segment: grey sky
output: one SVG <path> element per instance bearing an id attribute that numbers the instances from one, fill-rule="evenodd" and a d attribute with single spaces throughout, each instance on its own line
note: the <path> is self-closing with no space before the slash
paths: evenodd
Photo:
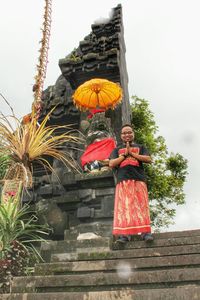
<path id="1" fill-rule="evenodd" d="M 108 17 L 112 7 L 122 3 L 126 48 L 126 58 L 129 77 L 129 94 L 150 100 L 150 107 L 154 114 L 159 128 L 159 133 L 165 137 L 169 152 L 179 152 L 189 160 L 189 175 L 185 188 L 187 204 L 178 208 L 174 226 L 169 227 L 173 230 L 200 228 L 199 214 L 200 216 L 199 190 L 200 164 L 199 160 L 200 146 L 200 140 L 198 132 L 200 121 L 199 115 L 200 107 L 200 20 L 199 16 L 200 6 L 199 0 L 124 0 L 120 1 L 110 0 L 91 0 L 77 1 L 53 0 L 52 26 L 49 55 L 49 61 L 45 86 L 53 85 L 60 74 L 58 60 L 68 55 L 91 30 L 91 25 L 97 19 Z M 34 82 L 38 53 L 44 4 L 44 0 L 0 0 L 0 85 L 0 91 L 10 102 L 18 116 L 22 116 L 30 111 L 32 100 L 32 86 Z M 0 100 L 0 110 L 8 114 L 8 108 Z"/>

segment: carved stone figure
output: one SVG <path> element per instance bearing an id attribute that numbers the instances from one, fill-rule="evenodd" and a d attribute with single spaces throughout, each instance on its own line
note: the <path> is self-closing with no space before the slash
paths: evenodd
<path id="1" fill-rule="evenodd" d="M 84 152 L 80 159 L 81 159 L 81 163 L 83 168 L 85 172 L 94 172 L 108 169 L 108 161 L 110 154 L 114 148 L 116 143 L 115 142 L 115 136 L 113 131 L 111 127 L 111 120 L 105 116 L 105 112 L 100 111 L 99 113 L 97 109 L 95 113 L 93 109 L 91 116 L 90 121 L 87 121 L 89 126 L 86 126 L 86 121 L 82 121 L 83 126 L 81 128 L 85 135 L 86 139 L 86 147 Z M 86 129 L 84 132 L 84 127 Z"/>

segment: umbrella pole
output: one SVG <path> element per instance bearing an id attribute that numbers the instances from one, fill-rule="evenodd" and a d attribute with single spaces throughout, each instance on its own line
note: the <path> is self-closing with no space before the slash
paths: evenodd
<path id="1" fill-rule="evenodd" d="M 99 93 L 97 91 L 97 102 L 98 100 L 97 109 L 99 109 L 100 108 L 99 103 Z"/>

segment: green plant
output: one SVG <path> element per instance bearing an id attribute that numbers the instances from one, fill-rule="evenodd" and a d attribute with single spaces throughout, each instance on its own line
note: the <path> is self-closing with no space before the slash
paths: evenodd
<path id="1" fill-rule="evenodd" d="M 74 48 L 74 49 L 68 57 L 67 57 L 69 60 L 70 61 L 76 62 L 81 61 L 81 58 L 79 54 L 78 53 L 76 48 Z"/>
<path id="2" fill-rule="evenodd" d="M 21 276 L 26 275 L 26 271 L 27 267 L 29 264 L 30 256 L 29 252 L 26 251 L 23 246 L 18 243 L 17 241 L 12 241 L 14 242 L 11 242 L 9 250 L 7 250 L 4 254 L 4 258 L 0 260 L 0 293 L 6 293 L 10 292 L 10 282 L 13 276 Z"/>
<path id="3" fill-rule="evenodd" d="M 41 261 L 42 259 L 39 253 L 36 248 L 36 245 L 40 242 L 45 241 L 44 236 L 47 236 L 49 233 L 49 229 L 45 226 L 37 224 L 37 218 L 30 208 L 27 204 L 20 208 L 19 207 L 19 202 L 13 200 L 15 199 L 11 196 L 7 202 L 1 202 L 0 207 L 0 276 L 0 292 L 4 293 L 9 291 L 10 278 L 13 276 L 17 276 L 26 274 L 28 269 L 34 265 L 36 261 L 37 262 Z"/>
<path id="4" fill-rule="evenodd" d="M 0 254 L 0 258 L 4 258 L 4 253 L 10 249 L 11 242 L 16 241 L 27 251 L 37 257 L 38 259 L 39 255 L 34 246 L 34 243 L 38 242 L 45 241 L 43 237 L 44 235 L 48 235 L 48 228 L 44 226 L 37 223 L 37 218 L 34 212 L 30 211 L 29 205 L 26 204 L 19 209 L 19 203 L 11 198 L 5 203 L 1 203 L 0 208 L 0 242 L 2 246 L 2 250 Z"/>
<path id="5" fill-rule="evenodd" d="M 185 204 L 185 195 L 183 191 L 184 184 L 186 180 L 187 170 L 187 161 L 180 153 L 169 153 L 164 138 L 158 134 L 158 127 L 155 122 L 153 114 L 149 108 L 149 104 L 147 100 L 141 99 L 136 96 L 132 97 L 133 101 L 131 105 L 132 109 L 132 119 L 131 121 L 134 128 L 135 136 L 135 140 L 139 143 L 144 144 L 150 152 L 153 159 L 153 163 L 144 165 L 147 176 L 147 180 L 151 212 L 151 219 L 155 228 L 166 227 L 173 222 L 173 218 L 176 212 L 175 207 L 177 205 Z"/>
<path id="6" fill-rule="evenodd" d="M 7 168 L 8 170 L 9 162 L 9 155 L 3 154 L 4 153 L 0 154 L 0 180 L 2 180 L 5 175 Z M 1 153 L 1 149 L 0 151 Z"/>

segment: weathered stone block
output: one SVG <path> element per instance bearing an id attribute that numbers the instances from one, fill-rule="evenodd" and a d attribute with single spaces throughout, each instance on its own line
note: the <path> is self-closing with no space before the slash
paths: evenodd
<path id="1" fill-rule="evenodd" d="M 86 207 L 79 207 L 77 211 L 77 218 L 81 219 L 88 218 L 93 218 L 94 216 L 94 208 L 90 208 L 85 206 Z"/>
<path id="2" fill-rule="evenodd" d="M 64 234 L 64 230 L 67 228 L 68 224 L 68 218 L 67 214 L 60 209 L 57 205 L 57 204 L 46 199 L 41 199 L 43 200 L 38 201 L 35 206 L 36 208 L 36 212 L 39 219 L 40 223 L 49 225 L 53 232 L 52 233 L 53 236 L 63 236 Z"/>

